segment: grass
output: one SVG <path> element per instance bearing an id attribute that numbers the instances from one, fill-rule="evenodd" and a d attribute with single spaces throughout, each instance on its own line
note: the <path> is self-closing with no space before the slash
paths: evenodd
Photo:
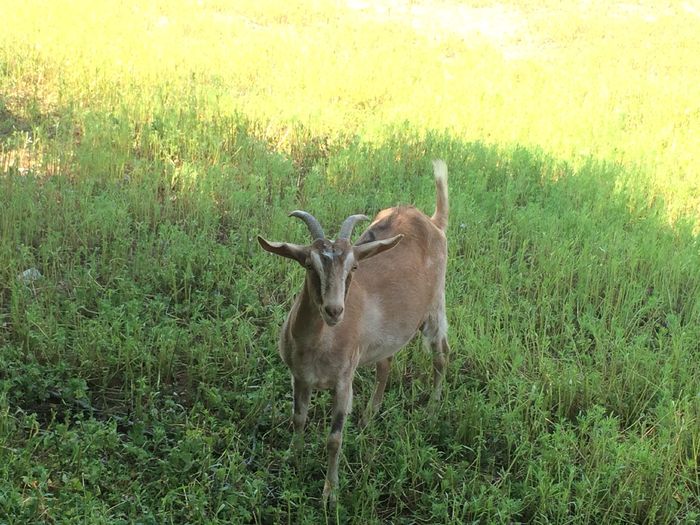
<path id="1" fill-rule="evenodd" d="M 0 523 L 697 523 L 700 519 L 700 255 L 698 242 L 700 86 L 699 19 L 692 1 L 653 8 L 645 4 L 570 3 L 460 4 L 391 4 L 387 11 L 327 3 L 177 2 L 138 5 L 104 2 L 0 2 L 5 23 L 0 45 Z M 298 472 L 284 461 L 291 430 L 289 375 L 275 351 L 277 332 L 302 278 L 301 271 L 261 252 L 254 236 L 304 243 L 304 229 L 285 215 L 291 209 L 308 208 L 330 231 L 347 215 L 408 201 L 432 212 L 431 158 L 443 157 L 450 168 L 451 211 L 448 309 L 452 355 L 442 407 L 432 411 L 421 401 L 431 382 L 430 358 L 414 342 L 395 359 L 383 410 L 369 428 L 359 432 L 354 413 L 345 434 L 339 513 L 327 516 L 320 503 L 330 402 L 327 392 L 314 395 L 303 467 Z M 503 8 L 525 29 L 499 35 L 464 34 L 459 13 L 486 16 Z M 365 404 L 373 385 L 373 371 L 364 369 L 356 379 L 356 408 Z M 17 275 L 36 267 L 43 278 L 26 284 Z"/>

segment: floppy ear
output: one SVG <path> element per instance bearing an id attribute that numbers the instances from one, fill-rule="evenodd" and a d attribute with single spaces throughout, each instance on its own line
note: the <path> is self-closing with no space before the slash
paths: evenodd
<path id="1" fill-rule="evenodd" d="M 376 255 L 386 251 L 396 246 L 404 236 L 403 233 L 390 238 L 374 241 L 353 246 L 353 252 L 357 261 L 362 260 Z"/>
<path id="2" fill-rule="evenodd" d="M 278 242 L 271 242 L 266 240 L 260 236 L 257 236 L 257 240 L 263 249 L 271 253 L 295 260 L 303 266 L 306 262 L 309 252 L 309 247 L 290 243 Z"/>

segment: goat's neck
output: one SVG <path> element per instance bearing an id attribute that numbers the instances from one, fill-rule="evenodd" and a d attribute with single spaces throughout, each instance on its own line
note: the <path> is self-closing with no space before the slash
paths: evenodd
<path id="1" fill-rule="evenodd" d="M 305 280 L 303 289 L 297 298 L 295 307 L 291 313 L 290 321 L 289 325 L 290 333 L 293 339 L 302 343 L 306 346 L 312 345 L 321 338 L 326 326 L 319 312 L 318 308 L 311 298 L 309 279 L 308 276 Z"/>

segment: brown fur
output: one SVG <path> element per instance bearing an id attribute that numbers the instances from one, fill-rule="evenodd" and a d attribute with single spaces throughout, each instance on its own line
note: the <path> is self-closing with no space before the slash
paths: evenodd
<path id="1" fill-rule="evenodd" d="M 335 391 L 332 427 L 328 442 L 329 462 L 323 496 L 334 498 L 338 480 L 338 462 L 342 439 L 342 428 L 352 404 L 352 380 L 357 366 L 376 363 L 378 385 L 362 419 L 365 424 L 382 401 L 392 357 L 421 330 L 434 355 L 434 398 L 439 400 L 448 349 L 444 294 L 447 245 L 444 229 L 447 223 L 447 196 L 446 167 L 442 161 L 435 161 L 436 192 L 436 212 L 431 219 L 413 206 L 401 206 L 380 211 L 355 245 L 341 239 L 337 241 L 317 240 L 309 247 L 259 240 L 266 250 L 297 260 L 308 268 L 306 280 L 282 328 L 278 350 L 293 376 L 295 447 L 300 447 L 311 391 L 315 389 L 331 389 Z"/>

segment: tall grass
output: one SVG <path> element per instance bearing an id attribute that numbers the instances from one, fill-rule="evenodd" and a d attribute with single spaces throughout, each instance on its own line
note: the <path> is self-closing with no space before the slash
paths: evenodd
<path id="1" fill-rule="evenodd" d="M 690 2 L 656 9 L 595 3 L 507 6 L 528 30 L 496 41 L 436 24 L 431 32 L 410 29 L 420 5 L 395 4 L 386 12 L 327 3 L 176 2 L 137 5 L 105 2 L 0 2 L 5 27 L 0 43 L 0 522 L 298 523 L 513 523 L 693 523 L 700 520 L 700 360 L 700 270 L 697 231 L 700 50 L 695 36 L 700 25 Z M 415 342 L 396 357 L 383 410 L 369 428 L 359 432 L 352 418 L 346 433 L 338 515 L 325 515 L 320 500 L 329 396 L 319 392 L 313 401 L 303 468 L 286 464 L 290 403 L 289 377 L 275 350 L 277 331 L 301 281 L 301 273 L 259 252 L 254 235 L 304 243 L 304 233 L 285 213 L 300 207 L 312 211 L 330 231 L 345 216 L 407 201 L 431 212 L 430 158 L 443 157 L 450 168 L 451 212 L 448 311 L 452 352 L 443 406 L 431 412 L 422 400 L 430 385 L 430 359 Z M 367 369 L 357 377 L 357 407 L 370 395 L 374 375 Z M 38 268 L 43 278 L 30 282 L 17 278 L 27 268 Z M 465 5 L 445 2 L 432 7 L 460 11 Z"/>

